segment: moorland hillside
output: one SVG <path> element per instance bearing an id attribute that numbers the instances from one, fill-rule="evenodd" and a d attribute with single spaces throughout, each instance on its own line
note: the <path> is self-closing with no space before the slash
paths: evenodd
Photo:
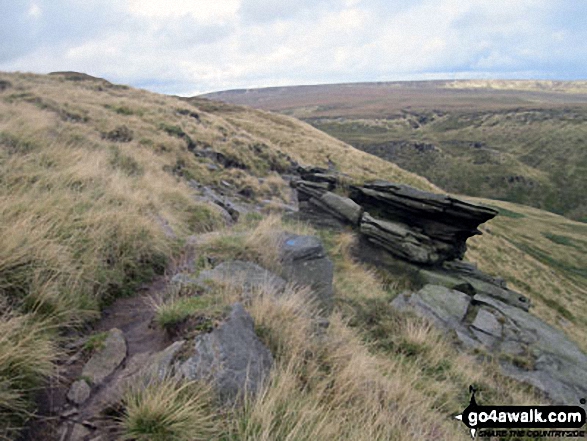
<path id="1" fill-rule="evenodd" d="M 452 417 L 467 406 L 469 384 L 479 387 L 481 400 L 503 404 L 544 403 L 549 399 L 528 385 L 502 375 L 499 358 L 455 346 L 454 338 L 415 314 L 398 312 L 390 303 L 414 283 L 407 275 L 390 275 L 359 260 L 353 252 L 359 238 L 353 229 L 323 229 L 292 218 L 298 209 L 291 183 L 302 166 L 320 166 L 342 177 L 342 194 L 348 187 L 379 179 L 404 184 L 436 194 L 445 192 L 426 179 L 350 146 L 294 118 L 199 98 L 185 99 L 157 94 L 66 71 L 52 76 L 0 72 L 0 437 L 11 439 L 88 439 L 104 427 L 111 439 L 164 440 L 218 439 L 227 440 L 290 439 L 433 439 L 464 440 L 470 436 Z M 586 282 L 587 226 L 565 217 L 514 203 L 470 198 L 470 202 L 495 209 L 501 214 L 480 227 L 484 235 L 471 238 L 464 258 L 492 276 L 500 277 L 532 302 L 531 313 L 586 351 L 587 299 Z M 234 335 L 265 346 L 263 369 L 271 365 L 268 382 L 241 406 L 225 407 L 208 385 L 195 381 L 183 384 L 166 378 L 154 383 L 119 383 L 134 367 L 158 363 L 181 345 L 204 344 L 221 335 Z M 286 278 L 279 252 L 286 231 L 332 264 L 332 304 L 327 318 L 306 289 L 280 281 L 278 289 L 288 294 L 275 296 L 275 286 L 250 287 L 228 283 L 235 264 L 261 275 L 270 270 Z M 173 353 L 176 362 L 189 367 L 195 356 L 185 349 Z M 203 274 L 220 279 L 201 286 Z M 97 407 L 98 398 L 110 400 L 108 409 Z"/>
<path id="2" fill-rule="evenodd" d="M 295 116 L 355 147 L 393 162 L 405 169 L 425 177 L 443 189 L 469 195 L 511 201 L 551 211 L 578 220 L 587 220 L 584 192 L 587 187 L 587 87 L 585 82 L 478 80 L 462 81 L 436 81 L 350 84 L 269 88 L 220 92 L 204 95 L 210 98 Z"/>

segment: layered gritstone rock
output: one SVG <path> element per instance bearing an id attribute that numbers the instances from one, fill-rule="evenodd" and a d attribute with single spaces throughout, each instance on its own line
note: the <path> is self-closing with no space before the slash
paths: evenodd
<path id="1" fill-rule="evenodd" d="M 435 266 L 449 260 L 462 259 L 466 250 L 466 240 L 470 237 L 479 234 L 478 226 L 496 216 L 497 211 L 448 196 L 423 191 L 404 185 L 381 181 L 365 184 L 361 186 L 350 186 L 349 197 L 338 195 L 335 191 L 342 186 L 339 182 L 342 178 L 331 172 L 317 168 L 304 168 L 300 173 L 302 179 L 291 182 L 297 191 L 300 208 L 307 220 L 322 227 L 337 227 L 348 225 L 358 228 L 361 234 L 369 241 L 401 259 L 419 264 Z"/>

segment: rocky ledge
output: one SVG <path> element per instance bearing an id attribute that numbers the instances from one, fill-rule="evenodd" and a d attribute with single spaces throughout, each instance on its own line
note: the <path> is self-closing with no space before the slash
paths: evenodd
<path id="1" fill-rule="evenodd" d="M 423 191 L 404 185 L 381 181 L 370 183 L 360 186 L 351 186 L 347 196 L 342 196 L 336 193 L 341 177 L 326 170 L 315 168 L 303 168 L 300 172 L 301 179 L 295 180 L 291 183 L 297 190 L 301 210 L 305 210 L 307 215 L 314 215 L 314 220 L 330 227 L 336 223 L 353 225 L 371 242 L 402 259 L 419 264 L 432 266 L 439 265 L 448 260 L 461 259 L 466 252 L 466 240 L 470 237 L 479 234 L 478 226 L 496 216 L 498 212 L 493 209 L 473 204 L 448 196 Z"/>

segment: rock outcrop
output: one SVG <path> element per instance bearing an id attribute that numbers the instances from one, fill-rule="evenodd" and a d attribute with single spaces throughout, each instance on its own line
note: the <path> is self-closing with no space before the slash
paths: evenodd
<path id="1" fill-rule="evenodd" d="M 392 305 L 401 311 L 411 307 L 417 314 L 432 320 L 441 328 L 453 331 L 464 346 L 496 354 L 499 359 L 504 374 L 513 378 L 531 384 L 548 395 L 550 399 L 559 404 L 576 404 L 587 395 L 587 356 L 560 331 L 550 326 L 521 308 L 507 304 L 489 295 L 481 294 L 468 294 L 439 285 L 428 284 L 415 293 L 408 292 L 401 294 L 393 300 Z"/>
<path id="2" fill-rule="evenodd" d="M 301 168 L 300 173 L 301 179 L 291 182 L 297 190 L 300 207 L 310 221 L 328 227 L 346 224 L 357 228 L 366 239 L 402 259 L 422 265 L 437 266 L 446 261 L 463 258 L 466 248 L 466 240 L 470 237 L 479 234 L 478 226 L 497 215 L 495 210 L 466 202 L 452 197 L 423 191 L 404 185 L 381 181 L 365 184 L 361 186 L 351 186 L 347 198 L 334 192 L 342 178 L 329 171 L 316 168 Z"/>
<path id="3" fill-rule="evenodd" d="M 474 265 L 463 261 L 467 238 L 480 233 L 478 226 L 497 215 L 495 210 L 465 202 L 452 197 L 425 192 L 407 186 L 381 181 L 354 186 L 343 183 L 346 179 L 329 170 L 314 168 L 300 168 L 300 179 L 292 181 L 292 186 L 297 190 L 301 217 L 319 227 L 336 228 L 353 228 L 360 238 L 354 254 L 358 259 L 376 266 L 390 273 L 408 275 L 418 288 L 413 292 L 404 293 L 394 299 L 391 305 L 400 310 L 410 309 L 448 331 L 454 332 L 461 345 L 486 352 L 497 357 L 506 376 L 531 384 L 549 396 L 552 401 L 563 404 L 576 404 L 587 395 L 587 356 L 562 332 L 552 327 L 530 313 L 530 299 L 508 287 L 503 279 L 485 274 Z M 342 196 L 336 192 L 349 194 Z"/>

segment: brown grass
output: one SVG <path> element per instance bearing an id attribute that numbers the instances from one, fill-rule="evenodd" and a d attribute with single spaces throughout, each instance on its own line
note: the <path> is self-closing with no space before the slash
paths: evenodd
<path id="1" fill-rule="evenodd" d="M 356 179 L 381 178 L 408 183 L 426 189 L 437 190 L 425 180 L 374 157 L 358 151 L 296 120 L 240 108 L 213 110 L 211 104 L 196 100 L 191 104 L 179 99 L 90 81 L 70 82 L 63 78 L 23 74 L 0 74 L 13 85 L 0 94 L 0 269 L 0 307 L 7 311 L 0 322 L 0 435 L 12 436 L 30 413 L 30 394 L 52 371 L 53 363 L 58 357 L 59 330 L 97 317 L 101 306 L 118 296 L 132 294 L 137 287 L 161 271 L 191 233 L 215 231 L 202 236 L 202 255 L 220 259 L 245 258 L 275 269 L 275 231 L 285 228 L 307 234 L 313 231 L 302 225 L 283 225 L 276 216 L 227 230 L 207 204 L 195 202 L 187 181 L 192 178 L 204 184 L 230 181 L 236 187 L 251 185 L 261 198 L 287 199 L 285 183 L 270 167 L 288 155 L 301 163 L 323 165 L 331 158 L 339 169 Z M 221 431 L 234 439 L 466 439 L 467 433 L 450 418 L 466 405 L 468 384 L 479 383 L 492 401 L 518 404 L 537 400 L 523 388 L 500 377 L 494 364 L 477 365 L 471 356 L 457 354 L 447 338 L 414 317 L 396 317 L 387 304 L 405 280 L 383 281 L 350 258 L 353 236 L 329 237 L 337 267 L 335 281 L 338 308 L 324 337 L 314 334 L 314 311 L 303 293 L 295 290 L 278 300 L 260 293 L 249 306 L 264 339 L 275 349 L 277 362 L 269 387 L 229 421 Z M 582 253 L 565 252 L 542 234 L 541 225 L 548 225 L 548 233 L 573 236 L 576 224 L 535 216 L 536 234 L 508 228 L 515 219 L 495 220 L 495 235 L 488 234 L 472 244 L 470 257 L 480 262 L 483 269 L 505 276 L 517 286 L 526 280 L 538 313 L 552 321 L 559 318 L 538 295 L 557 300 L 555 288 L 564 287 L 562 306 L 578 316 L 567 329 L 578 341 L 583 337 L 581 287 L 563 267 L 554 269 L 512 244 L 524 233 L 543 249 L 558 249 L 556 258 L 569 268 Z M 200 148 L 207 146 L 243 162 L 245 169 L 208 169 L 208 159 L 196 158 L 188 149 L 177 127 Z M 133 132 L 133 139 L 126 143 L 109 141 L 102 136 L 123 124 Z M 513 259 L 499 261 L 495 253 L 513 255 L 516 247 L 524 266 L 513 266 Z M 252 146 L 267 145 L 265 157 L 254 156 Z M 160 226 L 164 220 L 176 235 L 170 238 Z M 199 120 L 179 113 L 177 109 L 198 112 Z"/>

